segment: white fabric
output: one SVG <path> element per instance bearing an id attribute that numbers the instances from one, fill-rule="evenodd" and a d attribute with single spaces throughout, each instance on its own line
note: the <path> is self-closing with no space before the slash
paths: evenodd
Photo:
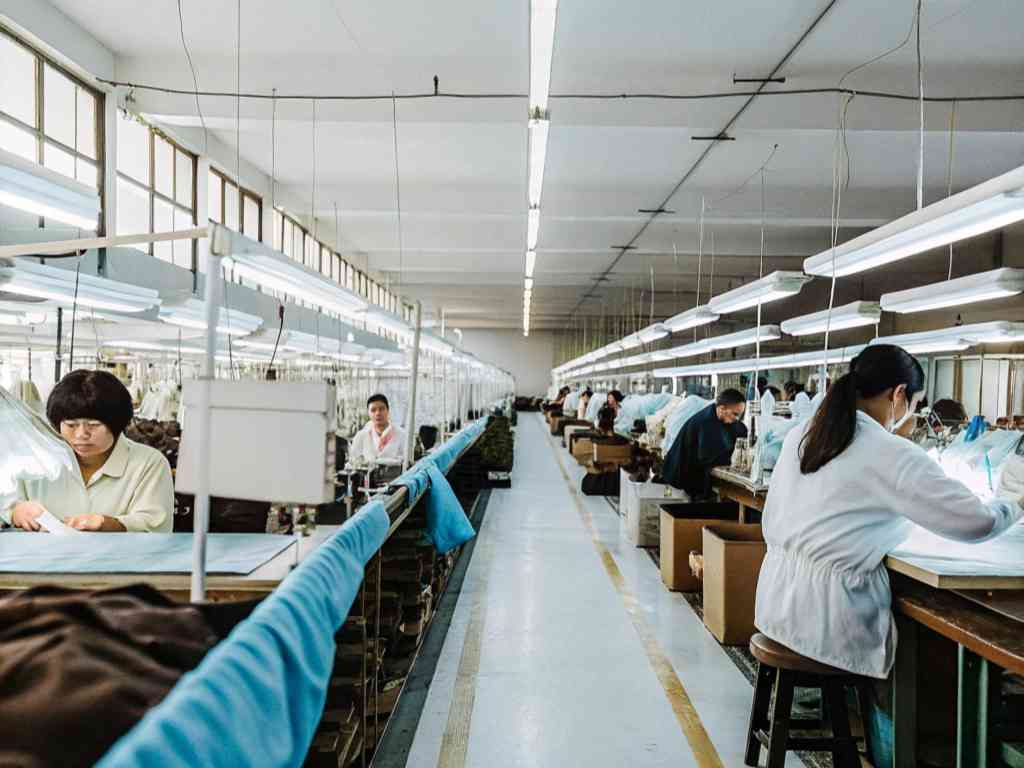
<path id="1" fill-rule="evenodd" d="M 1024 458 L 1012 454 L 1004 463 L 1002 474 L 997 492 L 999 497 L 1013 502 L 1020 506 L 1024 506 Z"/>
<path id="2" fill-rule="evenodd" d="M 1022 508 L 1004 500 L 981 501 L 958 481 L 950 478 L 918 445 L 890 433 L 868 415 L 858 411 L 855 438 L 845 451 L 816 472 L 805 475 L 800 471 L 798 449 L 807 425 L 788 434 L 772 476 L 763 517 L 763 533 L 768 546 L 757 586 L 755 624 L 762 633 L 805 656 L 860 675 L 884 679 L 892 667 L 896 642 L 888 574 L 881 561 L 919 525 L 948 539 L 975 543 L 1001 534 L 1019 518 Z"/>
<path id="3" fill-rule="evenodd" d="M 590 399 L 581 398 L 580 397 L 576 416 L 578 420 L 585 420 Z"/>
<path id="4" fill-rule="evenodd" d="M 354 437 L 350 448 L 349 455 L 352 461 L 358 464 L 366 464 L 379 461 L 402 461 L 406 442 L 405 432 L 392 422 L 382 434 L 377 434 L 372 422 L 368 422 Z"/>
<path id="5" fill-rule="evenodd" d="M 811 404 L 810 397 L 804 392 L 799 392 L 794 397 L 791 406 L 791 413 L 794 418 L 800 419 L 810 414 Z"/>

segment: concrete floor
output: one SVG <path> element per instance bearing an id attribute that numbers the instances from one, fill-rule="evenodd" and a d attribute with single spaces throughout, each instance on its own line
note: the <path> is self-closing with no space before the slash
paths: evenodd
<path id="1" fill-rule="evenodd" d="M 407 765 L 414 767 L 576 766 L 644 768 L 698 766 L 741 766 L 752 688 L 680 595 L 667 592 L 650 557 L 626 541 L 618 516 L 603 498 L 576 494 L 582 472 L 537 414 L 520 413 L 512 489 L 492 491 L 486 517 L 418 728 Z M 794 754 L 786 765 L 801 765 Z"/>

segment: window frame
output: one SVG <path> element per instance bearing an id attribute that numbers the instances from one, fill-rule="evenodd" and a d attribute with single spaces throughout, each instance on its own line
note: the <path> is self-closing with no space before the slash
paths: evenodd
<path id="1" fill-rule="evenodd" d="M 258 209 L 258 242 L 264 242 L 263 217 L 263 199 L 258 193 L 242 185 L 228 174 L 211 164 L 209 168 L 209 174 L 217 177 L 220 183 L 220 217 L 217 222 L 226 227 L 226 187 L 228 183 L 236 187 L 238 194 L 238 232 L 243 235 L 245 231 L 245 202 L 246 198 L 255 202 Z"/>
<path id="2" fill-rule="evenodd" d="M 20 130 L 32 134 L 36 142 L 35 162 L 44 168 L 45 148 L 48 143 L 70 155 L 77 161 L 81 160 L 96 167 L 96 187 L 100 202 L 100 212 L 97 231 L 97 237 L 106 236 L 106 218 L 105 133 L 105 114 L 106 94 L 90 84 L 7 27 L 0 23 L 0 35 L 33 56 L 34 62 L 35 127 L 25 123 L 16 117 L 0 110 L 0 120 Z M 94 98 L 93 128 L 95 143 L 95 157 L 91 157 L 55 138 L 46 135 L 45 122 L 44 80 L 46 65 L 50 67 Z M 38 219 L 40 228 L 45 227 L 45 219 L 41 215 Z"/>

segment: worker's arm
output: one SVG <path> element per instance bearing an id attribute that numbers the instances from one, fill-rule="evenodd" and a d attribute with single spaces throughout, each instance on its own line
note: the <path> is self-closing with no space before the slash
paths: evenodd
<path id="1" fill-rule="evenodd" d="M 918 446 L 907 443 L 895 458 L 892 467 L 895 479 L 894 491 L 907 501 L 902 506 L 904 515 L 926 529 L 949 539 L 967 542 L 980 542 L 998 536 L 1015 523 L 1024 511 L 1018 503 L 1000 498 L 984 502 L 959 481 L 947 476 L 939 465 Z"/>

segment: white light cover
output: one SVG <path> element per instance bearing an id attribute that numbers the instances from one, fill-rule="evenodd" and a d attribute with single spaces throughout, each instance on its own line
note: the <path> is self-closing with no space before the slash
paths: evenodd
<path id="1" fill-rule="evenodd" d="M 532 291 L 533 287 L 533 282 L 534 282 L 532 278 L 524 278 L 524 289 L 527 291 Z"/>
<path id="2" fill-rule="evenodd" d="M 39 325 L 45 323 L 47 318 L 46 312 L 33 307 L 31 303 L 13 302 L 6 302 L 0 301 L 0 325 L 11 326 L 22 326 Z"/>
<path id="3" fill-rule="evenodd" d="M 96 190 L 67 177 L 4 150 L 0 148 L 0 205 L 5 205 L 19 210 L 53 219 L 89 231 L 96 231 L 100 212 L 100 200 Z"/>
<path id="4" fill-rule="evenodd" d="M 880 321 L 881 308 L 877 302 L 855 301 L 846 305 L 789 319 L 781 323 L 781 329 L 784 333 L 795 336 L 799 336 L 823 333 L 827 330 L 834 331 L 869 325 L 875 325 Z"/>
<path id="5" fill-rule="evenodd" d="M 530 82 L 529 105 L 531 113 L 537 107 L 543 112 L 547 112 L 554 37 L 557 11 L 557 0 L 530 0 Z"/>
<path id="6" fill-rule="evenodd" d="M 664 321 L 663 325 L 672 333 L 708 324 L 719 319 L 719 315 L 711 311 L 708 307 L 701 305 L 680 313 Z"/>
<path id="7" fill-rule="evenodd" d="M 919 253 L 1007 226 L 1024 218 L 1024 166 L 906 215 L 886 225 L 847 242 L 835 248 L 834 269 L 836 276 L 845 276 L 893 262 Z M 804 261 L 804 269 L 808 274 L 826 276 L 833 275 L 833 250 L 829 249 Z"/>
<path id="8" fill-rule="evenodd" d="M 731 313 L 792 296 L 800 292 L 803 286 L 813 278 L 799 272 L 791 271 L 776 271 L 766 276 L 713 298 L 708 302 L 708 308 L 713 312 L 719 314 Z"/>
<path id="9" fill-rule="evenodd" d="M 883 294 L 881 298 L 881 309 L 899 313 L 910 313 L 997 299 L 1024 293 L 1024 269 L 1000 268 L 981 273 L 910 289 Z"/>
<path id="10" fill-rule="evenodd" d="M 960 328 L 951 328 L 881 337 L 872 340 L 868 344 L 891 344 L 901 347 L 911 354 L 920 354 L 951 351 L 960 351 L 968 348 L 973 342 L 965 335 L 961 335 Z"/>
<path id="11" fill-rule="evenodd" d="M 407 337 L 413 335 L 413 330 L 408 323 L 398 316 L 381 308 L 373 307 L 369 307 L 365 313 L 360 317 L 369 324 L 396 334 L 403 337 Z"/>
<path id="12" fill-rule="evenodd" d="M 991 321 L 960 326 L 955 330 L 966 338 L 977 343 L 1010 343 L 1024 340 L 1024 322 Z M 949 329 L 951 333 L 954 329 Z"/>
<path id="13" fill-rule="evenodd" d="M 648 344 L 666 337 L 669 333 L 668 329 L 658 322 L 651 325 L 638 331 L 637 334 L 643 344 Z"/>
<path id="14" fill-rule="evenodd" d="M 533 250 L 527 250 L 525 258 L 525 266 L 524 273 L 526 278 L 533 278 L 536 260 L 536 252 Z"/>
<path id="15" fill-rule="evenodd" d="M 223 256 L 223 267 L 234 269 L 236 275 L 252 281 L 266 288 L 276 290 L 334 312 L 348 316 L 359 316 L 369 307 L 368 302 L 356 294 L 340 286 L 316 272 L 273 250 L 269 246 L 254 241 L 217 224 L 213 224 L 211 248 L 214 252 Z"/>
<path id="16" fill-rule="evenodd" d="M 529 208 L 528 213 L 527 246 L 527 250 L 536 250 L 539 232 L 540 214 L 539 208 Z"/>
<path id="17" fill-rule="evenodd" d="M 204 301 L 190 298 L 181 303 L 173 305 L 162 305 L 158 314 L 162 321 L 177 326 L 201 330 L 206 330 L 206 307 Z M 219 313 L 217 332 L 234 336 L 244 336 L 253 333 L 263 325 L 263 318 L 221 306 Z"/>
<path id="18" fill-rule="evenodd" d="M 756 344 L 759 338 L 761 343 L 781 339 L 780 327 L 776 325 L 763 325 L 759 328 L 753 328 L 720 336 L 707 338 L 702 342 L 705 346 L 705 351 L 727 349 Z"/>
<path id="19" fill-rule="evenodd" d="M 0 260 L 0 290 L 18 295 L 50 300 L 69 305 L 73 303 L 76 293 L 76 271 L 31 262 L 24 259 L 19 259 L 8 265 Z M 130 313 L 141 312 L 160 304 L 158 291 L 81 273 L 78 277 L 77 299 L 78 305 L 96 309 Z"/>
<path id="20" fill-rule="evenodd" d="M 540 207 L 543 182 L 549 126 L 549 121 L 545 119 L 530 119 L 528 123 L 529 157 L 528 200 L 530 207 Z"/>

